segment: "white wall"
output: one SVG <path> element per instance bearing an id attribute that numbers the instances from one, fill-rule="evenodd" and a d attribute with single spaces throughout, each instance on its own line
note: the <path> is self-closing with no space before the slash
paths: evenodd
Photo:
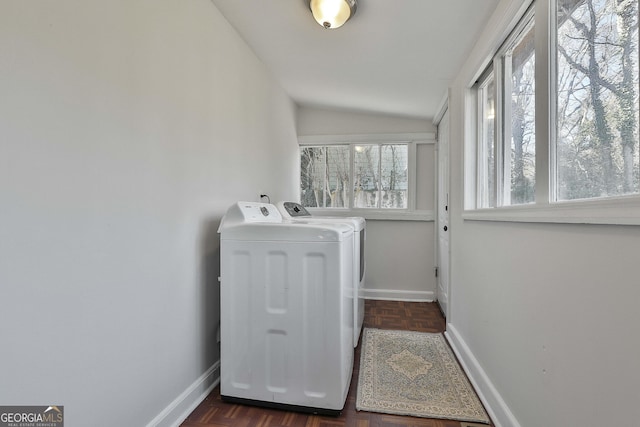
<path id="1" fill-rule="evenodd" d="M 298 107 L 297 124 L 298 136 L 319 135 L 377 134 L 384 133 L 405 133 L 436 132 L 430 120 L 396 116 L 391 116 L 350 111 L 333 110 L 308 106 L 302 106 Z"/>
<path id="2" fill-rule="evenodd" d="M 429 221 L 367 220 L 366 270 L 365 291 L 366 298 L 381 299 L 434 300 L 436 287 L 434 269 L 435 261 L 434 248 L 434 221 Z"/>
<path id="3" fill-rule="evenodd" d="M 451 309 L 447 330 L 483 394 L 489 401 L 498 426 L 548 427 L 553 426 L 609 426 L 636 425 L 640 416 L 640 335 L 637 330 L 640 320 L 637 258 L 640 251 L 640 227 L 471 221 L 462 219 L 463 195 L 464 89 L 473 79 L 473 74 L 498 42 L 502 31 L 525 1 L 503 1 L 452 88 L 450 101 L 451 123 Z"/>
<path id="4" fill-rule="evenodd" d="M 435 300 L 436 283 L 434 273 L 435 262 L 434 247 L 434 221 L 412 221 L 367 219 L 367 244 L 365 253 L 367 266 L 365 286 L 365 295 L 370 298 L 417 300 Z M 435 132 L 435 128 L 429 120 L 323 109 L 314 107 L 304 106 L 298 109 L 297 133 L 301 136 L 334 135 L 352 135 Z M 435 169 L 433 144 L 419 152 L 418 178 L 419 186 L 418 208 L 425 210 L 433 210 Z"/>
<path id="5" fill-rule="evenodd" d="M 139 426 L 155 421 L 169 425 L 216 379 L 219 348 L 215 341 L 219 318 L 219 241 L 215 230 L 226 208 L 237 199 L 257 200 L 261 191 L 276 199 L 297 197 L 298 160 L 294 104 L 208 0 L 0 1 L 0 302 L 0 402 L 4 405 L 64 405 L 68 426 L 117 424 Z"/>

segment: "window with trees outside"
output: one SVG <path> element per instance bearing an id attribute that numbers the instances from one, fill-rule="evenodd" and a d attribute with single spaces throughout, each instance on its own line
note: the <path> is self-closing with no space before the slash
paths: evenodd
<path id="1" fill-rule="evenodd" d="M 341 144 L 318 146 L 302 146 L 300 159 L 301 169 L 301 201 L 305 207 L 384 209 L 406 209 L 408 205 L 408 144 L 366 144 Z"/>
<path id="2" fill-rule="evenodd" d="M 614 196 L 638 193 L 640 188 L 638 123 L 639 119 L 638 84 L 638 0 L 557 0 L 557 101 L 555 154 L 556 164 L 556 196 L 558 200 L 567 200 Z"/>
<path id="3" fill-rule="evenodd" d="M 537 0 L 521 19 L 475 84 L 477 131 L 476 135 L 475 197 L 472 205 L 477 209 L 531 204 L 548 206 L 564 202 L 586 200 L 612 200 L 640 194 L 640 136 L 638 0 Z M 536 31 L 535 15 L 552 17 L 550 31 Z M 549 66 L 536 67 L 536 57 L 545 59 Z M 535 112 L 543 104 L 545 111 Z"/>

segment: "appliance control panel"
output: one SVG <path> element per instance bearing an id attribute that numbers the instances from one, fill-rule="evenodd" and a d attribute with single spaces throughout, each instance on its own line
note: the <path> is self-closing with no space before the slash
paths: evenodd
<path id="1" fill-rule="evenodd" d="M 228 209 L 222 220 L 218 229 L 219 234 L 225 229 L 244 224 L 251 223 L 282 223 L 282 216 L 276 206 L 272 204 L 255 202 L 246 202 L 242 201 L 234 204 Z"/>
<path id="2" fill-rule="evenodd" d="M 294 202 L 284 202 L 283 205 L 289 216 L 294 217 L 301 217 L 312 216 L 301 204 Z"/>
<path id="3" fill-rule="evenodd" d="M 251 202 L 239 202 L 238 206 L 243 216 L 244 222 L 281 222 L 282 218 L 279 212 L 275 206 L 271 204 Z"/>
<path id="4" fill-rule="evenodd" d="M 252 202 L 238 202 L 227 211 L 224 220 L 227 224 L 250 223 L 259 223 L 282 222 L 282 217 L 275 205 L 266 203 Z"/>

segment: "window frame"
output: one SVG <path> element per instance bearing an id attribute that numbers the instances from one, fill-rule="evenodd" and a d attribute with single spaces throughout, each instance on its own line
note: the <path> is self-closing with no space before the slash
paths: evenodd
<path id="1" fill-rule="evenodd" d="M 488 91 L 487 87 L 492 83 L 495 89 L 496 79 L 496 72 L 492 63 L 478 80 L 477 87 L 477 133 L 478 137 L 477 146 L 476 202 L 476 206 L 483 208 L 490 208 L 497 204 L 497 159 L 497 141 L 501 139 L 501 135 L 499 121 L 496 112 L 500 110 L 499 105 L 499 101 L 496 96 L 496 91 L 493 92 L 494 97 L 492 132 L 493 139 L 491 149 L 488 148 L 487 131 L 486 120 L 486 102 L 489 97 L 487 95 Z M 492 158 L 493 168 L 488 168 L 488 155 L 491 154 Z"/>
<path id="2" fill-rule="evenodd" d="M 488 52 L 484 62 L 465 89 L 466 114 L 464 160 L 464 206 L 462 217 L 466 220 L 478 220 L 523 222 L 640 225 L 640 194 L 619 195 L 599 198 L 568 200 L 557 200 L 555 193 L 556 165 L 555 157 L 556 61 L 556 0 L 533 0 L 523 2 L 520 8 L 512 10 L 513 14 L 504 31 L 496 35 L 504 41 L 510 39 L 531 8 L 535 15 L 535 51 L 536 117 L 535 130 L 536 134 L 535 155 L 536 169 L 535 202 L 531 204 L 481 207 L 479 203 L 479 183 L 478 169 L 480 160 L 478 112 L 477 107 L 479 101 L 475 86 L 478 79 L 497 56 L 500 47 Z"/>
<path id="3" fill-rule="evenodd" d="M 349 155 L 350 173 L 353 178 L 354 146 L 371 144 L 380 145 L 406 144 L 408 148 L 408 175 L 407 208 L 356 208 L 352 206 L 345 208 L 317 207 L 308 207 L 309 212 L 315 215 L 361 216 L 366 219 L 385 220 L 434 221 L 435 215 L 433 210 L 416 209 L 417 163 L 417 146 L 421 144 L 436 144 L 436 134 L 431 132 L 422 132 L 418 133 L 368 134 L 338 135 L 310 135 L 298 137 L 299 148 L 310 147 L 317 147 L 335 145 L 349 145 Z M 349 200 L 353 202 L 353 180 L 349 187 Z M 437 184 L 434 169 L 434 186 Z"/>
<path id="4" fill-rule="evenodd" d="M 476 205 L 479 209 L 526 205 L 536 201 L 518 204 L 512 203 L 511 198 L 512 189 L 511 168 L 511 142 L 512 134 L 508 130 L 512 123 L 512 112 L 511 103 L 505 98 L 512 94 L 510 57 L 509 52 L 513 50 L 516 45 L 521 42 L 526 32 L 535 27 L 535 7 L 530 7 L 520 19 L 515 27 L 504 41 L 493 57 L 490 63 L 482 73 L 475 85 L 477 93 L 477 113 L 476 122 L 478 126 L 477 133 Z M 493 163 L 492 184 L 486 169 L 486 147 L 484 121 L 484 103 L 487 91 L 486 87 L 492 78 L 494 89 L 494 96 Z M 492 203 L 486 203 L 486 193 L 493 194 Z"/>

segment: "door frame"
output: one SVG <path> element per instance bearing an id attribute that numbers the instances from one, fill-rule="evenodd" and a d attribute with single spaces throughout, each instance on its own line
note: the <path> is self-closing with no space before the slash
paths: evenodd
<path id="1" fill-rule="evenodd" d="M 441 310 L 447 321 L 451 315 L 451 276 L 450 272 L 451 258 L 451 238 L 449 237 L 450 229 L 449 219 L 450 217 L 450 181 L 449 177 L 450 161 L 450 136 L 448 102 L 448 96 L 442 102 L 438 113 L 434 118 L 433 123 L 437 128 L 436 164 L 435 215 L 435 254 L 436 258 L 435 262 L 437 275 L 436 282 L 436 297 Z M 443 212 L 446 217 L 443 224 L 447 226 L 447 253 L 443 254 L 440 237 L 441 229 L 440 231 Z M 442 170 L 441 165 L 442 145 L 441 141 L 443 136 L 446 138 L 447 162 L 446 170 Z M 444 275 L 446 280 L 443 299 L 441 299 L 441 280 Z M 446 191 L 446 201 L 443 202 L 441 196 L 441 190 Z M 441 263 L 442 255 L 446 256 L 446 263 Z M 442 189 L 443 180 L 447 189 Z M 446 203 L 444 210 L 440 203 Z M 447 177 L 442 175 L 447 173 Z M 441 125 L 447 128 L 441 128 Z M 443 268 L 447 270 L 443 272 Z"/>

